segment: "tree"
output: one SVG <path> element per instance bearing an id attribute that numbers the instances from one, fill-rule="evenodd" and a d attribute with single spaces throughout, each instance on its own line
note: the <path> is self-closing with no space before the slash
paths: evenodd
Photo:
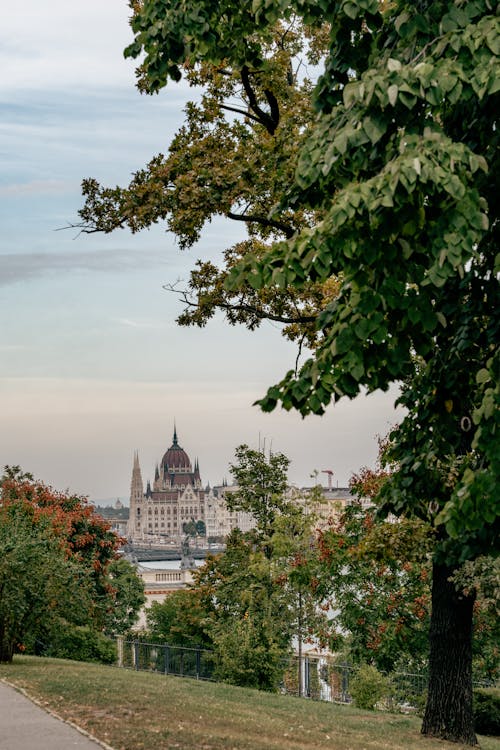
<path id="1" fill-rule="evenodd" d="M 406 520 L 395 523 L 375 522 L 375 508 L 363 509 L 360 503 L 355 502 L 345 508 L 341 515 L 320 532 L 318 541 L 320 569 L 317 573 L 320 589 L 334 611 L 338 637 L 343 640 L 350 659 L 356 663 L 371 663 L 383 671 L 421 671 L 427 667 L 430 606 L 430 575 L 429 554 L 432 547 L 432 535 L 422 522 Z"/>
<path id="2" fill-rule="evenodd" d="M 136 623 L 139 611 L 146 601 L 144 590 L 144 583 L 138 575 L 134 566 L 122 557 L 111 561 L 107 569 L 107 574 L 111 584 L 114 601 L 112 609 L 108 612 L 105 625 L 106 632 L 114 636 L 129 631 Z"/>
<path id="3" fill-rule="evenodd" d="M 280 682 L 283 672 L 283 659 L 290 653 L 292 637 L 297 634 L 296 621 L 296 599 L 283 574 L 282 556 L 276 554 L 273 546 L 268 544 L 267 537 L 260 539 L 251 533 L 244 534 L 236 528 L 227 538 L 225 552 L 195 572 L 195 585 L 211 596 L 214 607 L 208 631 L 212 639 L 217 657 L 217 674 L 221 679 L 236 684 L 274 691 Z"/>
<path id="4" fill-rule="evenodd" d="M 227 682 L 270 690 L 276 689 L 283 675 L 283 658 L 289 654 L 293 637 L 298 637 L 300 643 L 312 634 L 326 629 L 325 614 L 318 610 L 314 589 L 311 585 L 310 558 L 314 549 L 313 538 L 313 515 L 306 516 L 299 507 L 286 499 L 288 458 L 279 452 L 267 456 L 242 444 L 236 450 L 237 463 L 230 468 L 238 484 L 238 491 L 225 494 L 225 499 L 230 507 L 252 513 L 257 521 L 257 528 L 246 534 L 235 528 L 227 538 L 225 552 L 207 558 L 203 566 L 193 571 L 193 584 L 185 591 L 170 596 L 161 604 L 153 605 L 148 615 L 148 624 L 152 637 L 176 645 L 203 645 L 214 650 L 217 677 Z"/>
<path id="5" fill-rule="evenodd" d="M 48 643 L 51 632 L 65 623 L 78 626 L 89 625 L 101 631 L 114 604 L 114 590 L 110 587 L 107 572 L 109 563 L 114 559 L 120 540 L 80 497 L 56 492 L 16 467 L 6 467 L 0 483 L 0 661 L 10 661 L 17 643 L 34 649 L 36 641 Z"/>
<path id="6" fill-rule="evenodd" d="M 132 28 L 136 37 L 126 54 L 136 57 L 145 51 L 139 77 L 144 90 L 155 91 L 181 75 L 181 65 L 198 72 L 210 65 L 252 74 L 254 98 L 246 91 L 250 118 L 271 134 L 280 132 L 272 59 L 266 54 L 276 29 L 297 16 L 308 27 L 318 31 L 330 25 L 327 58 L 311 99 L 318 116 L 301 127 L 294 182 L 283 186 L 277 207 L 266 216 L 271 225 L 292 210 L 307 218 L 269 248 L 251 248 L 230 266 L 222 284 L 229 297 L 246 288 L 271 296 L 307 294 L 312 285 L 327 284 L 334 275 L 342 280 L 338 293 L 311 312 L 307 323 L 316 329 L 313 355 L 296 371 L 292 371 L 259 402 L 266 411 L 281 405 L 305 413 L 322 413 L 331 401 L 403 382 L 401 401 L 408 415 L 392 435 L 392 459 L 398 467 L 382 488 L 383 512 L 418 518 L 433 525 L 438 540 L 434 550 L 429 695 L 422 732 L 472 744 L 471 636 L 474 595 L 463 596 L 450 581 L 460 565 L 481 553 L 497 551 L 499 503 L 495 490 L 500 475 L 499 290 L 497 281 L 499 165 L 498 160 L 499 22 L 490 0 L 421 2 L 365 0 L 319 3 L 308 0 L 217 4 L 199 0 L 187 12 L 173 0 L 132 2 Z M 115 207 L 119 217 L 127 218 L 119 202 Z M 95 207 L 95 217 L 106 200 Z"/>
<path id="7" fill-rule="evenodd" d="M 36 518 L 31 507 L 26 502 L 6 503 L 0 501 L 0 662 L 11 662 L 16 648 L 32 650 L 39 643 L 46 642 L 48 633 L 63 620 L 78 625 L 88 623 L 92 600 L 92 586 L 89 573 L 68 559 L 47 517 Z"/>
<path id="8" fill-rule="evenodd" d="M 186 287 L 173 282 L 166 288 L 179 294 L 186 307 L 178 319 L 180 324 L 204 326 L 218 309 L 223 311 L 230 324 L 242 323 L 254 330 L 264 318 L 283 324 L 290 339 L 312 343 L 316 340 L 315 319 L 318 311 L 337 294 L 338 284 L 334 278 L 303 290 L 255 288 L 246 280 L 231 293 L 224 284 L 230 269 L 247 253 L 266 254 L 275 238 L 292 236 L 297 229 L 311 224 L 318 213 L 289 207 L 270 220 L 269 213 L 281 200 L 288 185 L 292 182 L 301 142 L 314 115 L 311 103 L 311 79 L 306 66 L 316 66 L 326 50 L 327 28 L 304 28 L 297 18 L 276 25 L 269 34 L 263 52 L 270 70 L 265 77 L 254 66 L 235 64 L 222 56 L 214 62 L 208 58 L 200 65 L 192 65 L 187 57 L 179 64 L 189 84 L 204 91 L 201 100 L 188 103 L 185 110 L 185 122 L 171 143 L 166 156 L 159 154 L 134 175 L 128 187 L 104 187 L 92 178 L 83 180 L 84 207 L 79 211 L 81 222 L 77 225 L 84 233 L 109 232 L 125 227 L 135 232 L 161 222 L 176 235 L 181 249 L 194 247 L 206 223 L 219 215 L 248 229 L 248 237 L 225 250 L 223 266 L 218 268 L 212 261 L 197 260 Z M 155 93 L 167 79 L 149 75 L 148 66 L 138 68 L 139 90 Z M 139 20 L 140 8 L 134 3 L 135 20 L 148 35 L 147 24 Z M 133 44 L 125 54 L 135 55 Z M 172 22 L 165 15 L 165 29 Z M 151 4 L 151 13 L 155 16 L 158 10 Z M 173 3 L 171 13 L 178 16 Z"/>
<path id="9" fill-rule="evenodd" d="M 170 645 L 190 647 L 192 648 L 201 647 L 208 649 L 213 648 L 213 641 L 209 634 L 208 629 L 210 618 L 214 610 L 214 605 L 204 589 L 196 586 L 173 592 L 167 596 L 163 602 L 153 602 L 146 614 L 149 635 L 155 641 L 165 642 Z"/>
<path id="10" fill-rule="evenodd" d="M 252 449 L 244 444 L 237 447 L 236 454 L 237 463 L 230 465 L 230 471 L 237 487 L 236 491 L 225 494 L 225 501 L 229 508 L 243 511 L 251 514 L 255 518 L 257 532 L 262 540 L 269 540 L 273 532 L 274 523 L 279 513 L 287 513 L 292 507 L 290 501 L 285 497 L 288 483 L 287 472 L 290 461 L 283 453 L 270 453 L 268 458 L 261 450 Z M 272 549 L 267 547 L 270 555 Z"/>
<path id="11" fill-rule="evenodd" d="M 459 565 L 485 551 L 494 552 L 498 538 L 499 501 L 495 489 L 500 474 L 499 417 L 499 292 L 495 269 L 498 247 L 498 20 L 488 2 L 358 3 L 333 3 L 331 53 L 315 93 L 319 116 L 299 159 L 295 185 L 286 202 L 325 209 L 323 221 L 274 248 L 265 258 L 247 258 L 230 275 L 228 285 L 244 276 L 256 285 L 302 285 L 342 272 L 343 283 L 338 297 L 317 318 L 323 337 L 312 358 L 268 392 L 260 405 L 270 411 L 280 402 L 285 408 L 321 414 L 330 401 L 404 381 L 401 401 L 409 414 L 392 435 L 392 459 L 399 467 L 383 486 L 384 512 L 417 517 L 435 526 L 438 542 L 434 551 L 428 699 L 422 733 L 472 744 L 476 742 L 472 723 L 471 643 L 474 596 L 463 596 L 449 580 Z"/>

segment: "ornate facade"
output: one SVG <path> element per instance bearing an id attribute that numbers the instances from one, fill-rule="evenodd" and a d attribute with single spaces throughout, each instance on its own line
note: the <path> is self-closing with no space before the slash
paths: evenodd
<path id="1" fill-rule="evenodd" d="M 148 480 L 145 492 L 137 451 L 134 456 L 131 485 L 128 536 L 133 542 L 154 541 L 178 541 L 184 534 L 185 524 L 192 521 L 205 523 L 205 498 L 209 491 L 202 488 L 198 460 L 193 466 L 185 450 L 179 444 L 176 430 L 174 427 L 173 443 L 163 456 L 160 465 L 156 467 L 153 488 Z"/>

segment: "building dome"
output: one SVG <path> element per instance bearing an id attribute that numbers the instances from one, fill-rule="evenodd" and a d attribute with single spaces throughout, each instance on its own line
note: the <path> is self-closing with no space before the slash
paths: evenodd
<path id="1" fill-rule="evenodd" d="M 172 446 L 167 450 L 162 459 L 161 464 L 164 474 L 170 473 L 185 472 L 190 473 L 192 472 L 192 468 L 190 460 L 187 454 L 182 447 L 178 444 L 178 440 L 176 431 L 174 428 L 174 433 Z"/>

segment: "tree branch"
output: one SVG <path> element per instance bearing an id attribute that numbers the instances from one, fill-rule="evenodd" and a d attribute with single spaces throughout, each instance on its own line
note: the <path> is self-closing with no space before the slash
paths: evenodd
<path id="1" fill-rule="evenodd" d="M 245 303 L 228 303 L 220 301 L 221 302 L 214 302 L 214 307 L 224 310 L 239 312 L 246 312 L 253 315 L 261 320 L 269 320 L 289 325 L 296 323 L 304 324 L 313 322 L 317 319 L 315 315 L 297 315 L 297 317 L 288 317 L 267 312 L 252 305 Z M 178 289 L 174 284 L 166 284 L 162 286 L 164 290 L 178 294 L 183 304 L 194 309 L 199 307 L 199 303 L 192 300 L 187 290 L 183 289 Z"/>
<path id="2" fill-rule="evenodd" d="M 288 225 L 281 222 L 270 219 L 264 216 L 249 214 L 236 214 L 230 211 L 226 214 L 228 218 L 237 221 L 243 221 L 248 223 L 253 222 L 259 223 L 263 226 L 271 227 L 281 231 L 284 233 L 287 239 L 291 238 L 295 231 L 293 228 Z"/>
<path id="3" fill-rule="evenodd" d="M 240 109 L 238 108 L 223 104 L 221 103 L 220 108 L 225 110 L 234 112 L 242 115 L 262 124 L 261 118 L 253 114 L 247 110 Z"/>
<path id="4" fill-rule="evenodd" d="M 276 99 L 272 93 L 266 89 L 264 93 L 271 109 L 271 114 L 266 113 L 258 104 L 254 91 L 250 83 L 250 74 L 248 66 L 244 65 L 241 70 L 241 78 L 244 89 L 248 99 L 249 106 L 256 115 L 258 119 L 270 134 L 273 135 L 279 122 L 279 107 Z"/>

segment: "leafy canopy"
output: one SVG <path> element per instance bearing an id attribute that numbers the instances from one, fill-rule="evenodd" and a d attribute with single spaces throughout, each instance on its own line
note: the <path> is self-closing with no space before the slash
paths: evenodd
<path id="1" fill-rule="evenodd" d="M 334 278 L 299 290 L 256 287 L 251 276 L 229 292 L 225 284 L 228 273 L 247 253 L 264 256 L 277 238 L 292 236 L 297 230 L 316 221 L 320 212 L 290 206 L 274 212 L 293 180 L 301 145 L 314 117 L 311 99 L 313 77 L 318 63 L 326 51 L 328 26 L 306 27 L 297 17 L 279 20 L 266 34 L 259 67 L 245 59 L 242 63 L 223 56 L 219 40 L 202 54 L 195 39 L 200 30 L 196 4 L 184 10 L 177 4 L 133 3 L 134 15 L 132 22 L 138 39 L 125 53 L 134 57 L 143 46 L 147 57 L 138 69 L 139 88 L 152 94 L 165 84 L 173 63 L 166 60 L 179 45 L 173 39 L 182 38 L 188 46 L 187 24 L 194 25 L 189 54 L 186 45 L 175 64 L 195 90 L 196 99 L 185 106 L 185 122 L 169 146 L 168 153 L 155 156 L 144 169 L 136 171 L 128 187 L 103 187 L 93 177 L 83 181 L 85 204 L 80 212 L 82 232 L 110 232 L 125 226 L 134 233 L 159 222 L 176 235 L 182 250 L 195 246 L 206 223 L 220 216 L 247 229 L 247 237 L 225 249 L 222 265 L 209 260 L 197 260 L 187 283 L 170 283 L 166 288 L 178 294 L 186 307 L 178 319 L 180 324 L 204 326 L 217 310 L 222 310 L 230 324 L 243 324 L 254 330 L 265 318 L 284 325 L 285 336 L 314 345 L 317 337 L 315 322 L 317 311 L 338 294 L 338 283 Z M 207 5 L 211 24 L 217 16 L 221 34 L 233 41 L 224 17 Z"/>
<path id="2" fill-rule="evenodd" d="M 152 94 L 182 75 L 205 91 L 200 103 L 188 105 L 186 125 L 178 134 L 166 159 L 159 155 L 124 189 L 102 189 L 94 180 L 83 183 L 88 202 L 81 212 L 85 231 L 109 231 L 128 224 L 134 231 L 164 218 L 186 247 L 196 241 L 205 222 L 217 214 L 246 222 L 250 238 L 227 251 L 223 268 L 200 260 L 183 295 L 187 308 L 180 321 L 203 325 L 220 306 L 230 320 L 254 327 L 265 317 L 284 322 L 291 337 L 312 345 L 314 354 L 269 391 L 259 404 L 267 411 L 277 406 L 320 415 L 332 401 L 404 382 L 402 402 L 409 414 L 394 436 L 393 459 L 400 467 L 384 488 L 385 512 L 412 513 L 437 525 L 443 538 L 439 553 L 451 562 L 470 558 L 493 545 L 500 506 L 495 490 L 499 474 L 499 292 L 497 280 L 498 180 L 499 19 L 491 0 L 419 2 L 277 0 L 214 4 L 204 0 L 188 4 L 165 0 L 131 1 L 133 40 L 125 55 L 139 59 L 138 88 Z M 313 91 L 312 75 L 299 80 L 296 61 L 307 60 L 325 67 Z"/>
<path id="3" fill-rule="evenodd" d="M 317 315 L 318 347 L 298 372 L 292 371 L 259 402 L 265 411 L 277 406 L 320 414 L 332 400 L 386 387 L 397 380 L 406 383 L 401 400 L 410 413 L 394 436 L 394 457 L 401 467 L 384 489 L 387 512 L 412 512 L 422 519 L 431 518 L 444 536 L 440 551 L 450 562 L 471 558 L 495 542 L 500 505 L 495 489 L 499 473 L 499 290 L 497 281 L 498 163 L 499 20 L 490 1 L 381 4 L 374 0 L 360 2 L 296 3 L 252 3 L 256 26 L 249 36 L 246 12 L 233 7 L 229 23 L 238 25 L 247 42 L 223 49 L 234 65 L 261 59 L 270 27 L 293 10 L 306 22 L 331 21 L 330 52 L 313 98 L 319 115 L 303 140 L 293 185 L 283 198 L 277 211 L 299 206 L 305 211 L 319 211 L 322 218 L 275 245 L 262 256 L 248 254 L 230 271 L 225 288 L 235 290 L 246 280 L 254 289 L 303 289 L 341 273 L 341 292 Z M 219 59 L 214 45 L 201 45 L 196 60 Z"/>

